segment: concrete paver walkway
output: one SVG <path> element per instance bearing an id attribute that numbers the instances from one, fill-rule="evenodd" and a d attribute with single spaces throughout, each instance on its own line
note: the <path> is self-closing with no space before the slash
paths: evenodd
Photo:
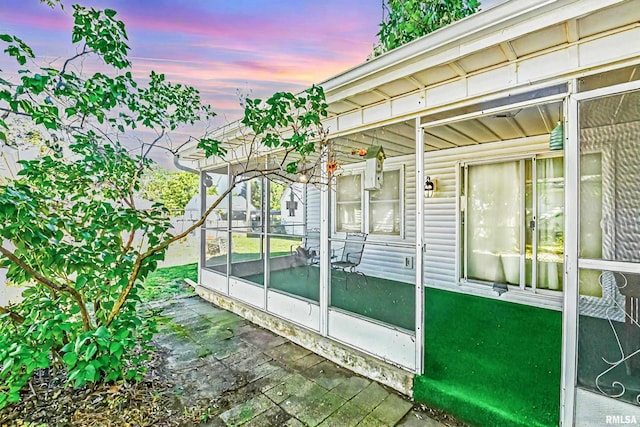
<path id="1" fill-rule="evenodd" d="M 377 383 L 344 369 L 321 357 L 232 313 L 219 308 L 195 296 L 175 300 L 164 306 L 161 331 L 154 339 L 157 346 L 168 351 L 167 368 L 178 388 L 176 392 L 184 405 L 205 404 L 209 411 L 202 417 L 203 425 L 218 426 L 317 426 L 442 426 L 443 424 L 431 419 L 408 399 Z"/>

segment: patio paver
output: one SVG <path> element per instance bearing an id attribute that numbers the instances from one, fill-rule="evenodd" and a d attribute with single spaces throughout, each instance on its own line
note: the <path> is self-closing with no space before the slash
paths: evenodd
<path id="1" fill-rule="evenodd" d="M 186 408 L 196 404 L 209 408 L 205 426 L 308 426 L 339 427 L 388 425 L 442 427 L 437 421 L 430 419 L 407 399 L 375 382 L 357 375 L 288 340 L 194 296 L 165 303 L 161 330 L 154 339 L 155 344 L 167 352 L 167 368 L 175 385 L 176 396 Z"/>

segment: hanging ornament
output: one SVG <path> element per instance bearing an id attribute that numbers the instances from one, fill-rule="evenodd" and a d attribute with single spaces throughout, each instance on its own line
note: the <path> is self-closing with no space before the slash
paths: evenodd
<path id="1" fill-rule="evenodd" d="M 338 167 L 338 163 L 335 161 L 329 161 L 328 163 L 327 161 L 326 167 L 328 174 L 329 178 L 333 177 L 332 176 L 336 171 Z"/>
<path id="2" fill-rule="evenodd" d="M 556 151 L 563 150 L 564 134 L 562 122 L 559 121 L 556 126 L 552 131 L 550 135 L 549 150 Z"/>

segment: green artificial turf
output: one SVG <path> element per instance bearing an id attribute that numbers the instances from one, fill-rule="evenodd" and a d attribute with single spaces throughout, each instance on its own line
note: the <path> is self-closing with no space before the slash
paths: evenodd
<path id="1" fill-rule="evenodd" d="M 486 426 L 557 426 L 559 422 L 559 409 L 561 366 L 561 312 L 435 289 L 427 288 L 425 299 L 425 375 L 415 376 L 413 392 L 416 400 L 442 409 L 473 425 Z"/>
<path id="2" fill-rule="evenodd" d="M 331 300 L 330 305 L 341 309 L 409 330 L 415 330 L 415 285 L 368 276 L 366 280 L 362 275 L 333 270 L 332 275 Z M 269 284 L 271 288 L 315 301 L 319 301 L 319 269 L 314 266 L 309 267 L 301 266 L 271 272 Z M 258 274 L 242 278 L 257 284 L 263 284 L 263 275 Z"/>

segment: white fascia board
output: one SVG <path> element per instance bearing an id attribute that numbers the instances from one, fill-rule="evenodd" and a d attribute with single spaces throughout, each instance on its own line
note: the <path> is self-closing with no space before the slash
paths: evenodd
<path id="1" fill-rule="evenodd" d="M 447 63 L 458 58 L 483 49 L 556 24 L 585 15 L 594 11 L 622 2 L 623 0 L 514 0 L 505 2 L 486 11 L 480 12 L 443 28 L 334 77 L 322 83 L 329 104 L 423 70 Z"/>

